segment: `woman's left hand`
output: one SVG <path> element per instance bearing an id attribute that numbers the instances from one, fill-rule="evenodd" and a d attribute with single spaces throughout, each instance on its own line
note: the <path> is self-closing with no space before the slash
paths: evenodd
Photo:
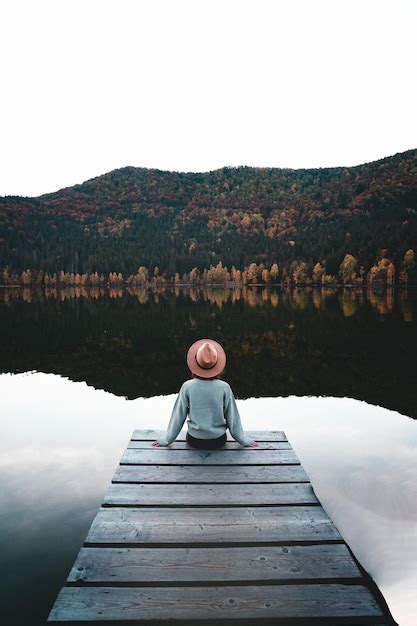
<path id="1" fill-rule="evenodd" d="M 259 447 L 257 442 L 254 440 L 250 443 L 250 447 L 253 448 Z"/>

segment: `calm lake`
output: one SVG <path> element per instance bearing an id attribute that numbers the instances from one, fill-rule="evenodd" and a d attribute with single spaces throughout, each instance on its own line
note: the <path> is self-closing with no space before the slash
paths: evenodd
<path id="1" fill-rule="evenodd" d="M 182 287 L 164 290 L 134 290 L 42 292 L 0 289 L 0 583 L 2 624 L 35 626 L 43 623 L 70 569 L 134 428 L 165 428 L 178 390 L 189 374 L 184 358 L 189 345 L 202 336 L 217 339 L 224 347 L 229 361 L 223 377 L 233 387 L 245 429 L 285 429 L 322 503 L 356 556 L 379 586 L 400 626 L 415 626 L 417 575 L 417 296 L 416 291 L 376 293 L 350 289 L 272 290 L 262 288 L 198 290 Z"/>

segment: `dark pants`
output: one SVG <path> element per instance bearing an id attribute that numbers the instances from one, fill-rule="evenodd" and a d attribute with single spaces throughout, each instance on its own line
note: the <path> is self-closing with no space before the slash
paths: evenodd
<path id="1" fill-rule="evenodd" d="M 221 437 L 212 439 L 201 439 L 193 437 L 187 432 L 186 437 L 187 443 L 191 446 L 195 448 L 204 449 L 214 449 L 222 447 L 226 443 L 227 437 L 225 432 Z"/>

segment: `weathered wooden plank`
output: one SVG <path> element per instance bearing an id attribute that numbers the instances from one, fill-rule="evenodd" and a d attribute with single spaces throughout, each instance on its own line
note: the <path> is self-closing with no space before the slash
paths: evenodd
<path id="1" fill-rule="evenodd" d="M 352 578 L 360 578 L 361 574 L 345 544 L 321 544 L 317 545 L 304 545 L 240 547 L 190 548 L 82 548 L 68 577 L 68 583 L 127 583 L 176 582 L 176 583 L 218 581 L 251 581 Z"/>
<path id="2" fill-rule="evenodd" d="M 146 507 L 138 509 L 128 508 L 101 508 L 93 521 L 86 540 L 86 544 L 130 544 L 135 545 L 158 544 L 199 544 L 228 543 L 237 544 L 255 542 L 273 542 L 342 540 L 339 532 L 321 506 L 282 506 L 280 507 L 267 507 L 169 508 Z"/>
<path id="3" fill-rule="evenodd" d="M 284 431 L 251 431 L 245 430 L 245 434 L 251 437 L 257 441 L 288 441 Z M 143 430 L 139 429 L 135 429 L 131 438 L 132 440 L 153 441 L 167 431 L 157 430 L 147 429 Z M 176 439 L 178 441 L 185 441 L 186 431 L 182 430 Z M 234 441 L 229 432 L 226 433 L 229 441 Z"/>
<path id="4" fill-rule="evenodd" d="M 234 621 L 266 619 L 303 619 L 355 625 L 387 621 L 384 607 L 365 585 L 363 576 L 337 529 L 318 501 L 305 472 L 282 431 L 250 433 L 261 444 L 258 449 L 242 448 L 230 438 L 224 449 L 216 451 L 188 449 L 184 431 L 170 448 L 153 448 L 152 443 L 159 431 L 135 431 L 109 489 L 68 578 L 68 586 L 61 590 L 48 621 L 159 621 L 184 620 L 194 624 L 199 620 Z"/>
<path id="5" fill-rule="evenodd" d="M 111 484 L 104 498 L 103 504 L 115 506 L 226 506 L 259 505 L 320 504 L 310 484 L 306 483 L 261 484 L 243 485 L 221 484 L 191 485 L 187 484 L 179 485 L 119 484 Z"/>
<path id="6" fill-rule="evenodd" d="M 291 445 L 287 442 L 283 441 L 284 442 L 259 442 L 258 447 L 253 449 L 254 451 L 267 450 L 288 450 L 292 449 Z M 153 441 L 144 441 L 130 440 L 127 448 L 134 449 L 153 449 Z M 174 441 L 169 447 L 170 450 L 195 450 L 195 448 L 191 446 L 185 441 Z M 227 441 L 219 451 L 242 449 L 242 445 L 235 441 Z"/>
<path id="7" fill-rule="evenodd" d="M 241 466 L 233 466 L 233 471 L 227 466 L 189 466 L 147 465 L 119 465 L 116 470 L 112 482 L 164 483 L 232 483 L 236 484 L 257 483 L 304 482 L 310 481 L 302 465 Z"/>
<path id="8" fill-rule="evenodd" d="M 364 586 L 359 584 L 349 585 L 330 583 L 323 584 L 243 586 L 199 587 L 134 587 L 130 588 L 118 587 L 66 587 L 62 589 L 50 615 L 49 620 L 95 620 L 196 619 L 214 619 L 289 618 L 340 617 L 351 618 L 356 617 L 381 616 L 382 612 L 369 590 Z"/>
<path id="9" fill-rule="evenodd" d="M 148 450 L 126 449 L 121 460 L 121 464 L 182 465 L 209 465 L 207 464 L 232 466 L 237 465 L 264 465 L 287 464 L 298 464 L 299 460 L 293 450 L 259 450 L 244 448 L 229 451 L 209 450 L 173 450 L 165 448 L 156 448 Z"/>

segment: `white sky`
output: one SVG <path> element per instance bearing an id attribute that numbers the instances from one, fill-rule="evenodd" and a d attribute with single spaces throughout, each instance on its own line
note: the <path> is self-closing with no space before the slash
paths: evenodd
<path id="1" fill-rule="evenodd" d="M 409 0 L 81 0 L 1 0 L 0 11 L 0 194 L 39 195 L 127 165 L 186 171 L 204 171 L 228 165 L 303 167 L 354 165 L 417 147 L 416 102 L 417 1 Z"/>

